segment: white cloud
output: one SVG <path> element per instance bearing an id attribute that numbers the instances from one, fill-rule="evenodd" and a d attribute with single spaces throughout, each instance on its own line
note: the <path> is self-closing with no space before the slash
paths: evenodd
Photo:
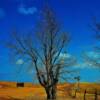
<path id="1" fill-rule="evenodd" d="M 89 54 L 87 55 L 94 58 L 98 58 L 100 53 L 91 51 L 86 53 Z"/>
<path id="2" fill-rule="evenodd" d="M 80 63 L 75 66 L 73 67 L 75 68 L 86 69 L 86 68 L 93 69 L 98 69 L 98 67 L 95 67 L 93 64 L 89 63 Z"/>
<path id="3" fill-rule="evenodd" d="M 75 65 L 74 68 L 78 68 L 83 69 L 84 68 L 88 68 L 88 65 L 85 63 L 79 63 Z"/>
<path id="4" fill-rule="evenodd" d="M 25 62 L 21 59 L 18 59 L 16 63 L 18 65 L 20 65 L 24 63 Z"/>
<path id="5" fill-rule="evenodd" d="M 63 59 L 64 57 L 64 59 L 71 58 L 73 56 L 67 53 L 60 53 L 60 56 L 59 57 Z"/>
<path id="6" fill-rule="evenodd" d="M 32 15 L 37 12 L 37 8 L 35 7 L 26 7 L 23 5 L 22 5 L 18 8 L 18 12 L 21 14 L 28 15 Z"/>
<path id="7" fill-rule="evenodd" d="M 92 63 L 86 62 L 81 62 L 83 63 L 79 63 L 74 66 L 74 68 L 78 68 L 82 69 L 86 68 L 97 69 L 97 67 L 95 67 Z"/>
<path id="8" fill-rule="evenodd" d="M 73 67 L 74 68 L 78 68 L 82 69 L 87 68 L 92 68 L 96 69 L 95 65 L 94 67 L 92 63 L 88 62 L 78 62 L 80 63 L 76 63 Z M 68 53 L 61 53 L 59 57 L 60 60 L 63 59 L 65 60 L 66 63 L 68 60 L 68 62 L 74 58 L 75 60 L 75 57 Z M 98 56 L 100 57 L 97 53 L 93 52 L 88 52 L 88 56 L 89 56 L 93 58 L 94 56 L 95 59 L 99 57 Z"/>

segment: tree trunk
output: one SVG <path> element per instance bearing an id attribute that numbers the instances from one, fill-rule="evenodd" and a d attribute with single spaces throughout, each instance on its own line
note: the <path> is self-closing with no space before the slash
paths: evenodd
<path id="1" fill-rule="evenodd" d="M 56 86 L 53 86 L 49 88 L 46 88 L 47 100 L 56 100 Z"/>
<path id="2" fill-rule="evenodd" d="M 52 89 L 51 88 L 47 88 L 46 92 L 47 96 L 47 100 L 52 100 L 52 92 L 51 94 Z"/>
<path id="3" fill-rule="evenodd" d="M 56 91 L 57 93 L 56 89 L 57 91 L 57 86 L 55 84 L 52 88 L 52 99 L 55 100 L 56 100 Z"/>

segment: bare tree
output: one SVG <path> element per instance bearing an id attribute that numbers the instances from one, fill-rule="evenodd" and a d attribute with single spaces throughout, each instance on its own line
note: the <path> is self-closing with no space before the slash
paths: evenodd
<path id="1" fill-rule="evenodd" d="M 36 71 L 37 77 L 38 80 L 41 85 L 42 86 L 43 86 L 46 92 L 47 96 L 47 100 L 51 100 L 56 99 L 56 96 L 57 84 L 59 81 L 59 80 L 60 75 L 71 72 L 67 70 L 65 70 L 65 67 L 72 66 L 76 61 L 77 60 L 72 57 L 67 59 L 64 58 L 66 58 L 63 52 L 64 52 L 65 46 L 66 45 L 69 43 L 69 37 L 67 33 L 61 33 L 59 25 L 57 22 L 53 12 L 48 8 L 47 7 L 44 11 L 43 9 L 43 15 L 37 26 L 35 33 L 33 33 L 26 35 L 24 34 L 22 37 L 20 34 L 19 36 L 17 32 L 13 32 L 13 40 L 8 45 L 9 48 L 11 48 L 11 52 L 13 52 L 14 53 L 16 57 L 20 56 L 24 58 L 25 59 L 27 59 L 26 62 L 31 61 L 33 65 L 30 67 L 34 67 Z M 63 57 L 60 56 L 63 55 Z M 35 37 L 37 38 L 34 38 Z"/>
<path id="2" fill-rule="evenodd" d="M 97 44 L 99 44 L 93 47 L 93 51 L 88 53 L 89 52 L 84 52 L 83 55 L 84 60 L 86 63 L 87 64 L 94 67 L 100 68 L 100 22 L 98 21 L 97 21 L 96 17 L 93 17 L 93 22 L 91 26 L 91 28 L 95 33 L 94 37 L 97 41 Z"/>

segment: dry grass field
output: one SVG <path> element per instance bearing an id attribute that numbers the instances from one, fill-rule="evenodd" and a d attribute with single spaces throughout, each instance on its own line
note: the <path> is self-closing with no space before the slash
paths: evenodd
<path id="1" fill-rule="evenodd" d="M 16 87 L 16 83 L 12 82 L 0 82 L 0 100 L 46 100 L 46 95 L 44 89 L 39 85 L 35 85 L 31 86 L 30 83 L 26 83 L 30 85 L 26 85 L 25 87 Z M 98 94 L 97 96 L 97 100 L 100 100 L 100 84 L 86 83 L 81 83 L 80 85 L 80 89 L 81 90 L 77 91 L 75 99 L 73 96 L 75 95 L 75 91 L 72 89 L 76 86 L 74 84 L 70 84 L 64 83 L 65 84 L 60 84 L 58 85 L 57 100 L 84 100 L 84 93 L 85 89 L 97 89 Z M 95 98 L 94 94 L 90 94 L 89 91 L 86 95 L 86 100 L 94 100 L 94 96 Z"/>

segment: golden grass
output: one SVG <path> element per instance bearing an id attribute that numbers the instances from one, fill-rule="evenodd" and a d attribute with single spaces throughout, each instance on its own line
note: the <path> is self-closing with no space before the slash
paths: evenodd
<path id="1" fill-rule="evenodd" d="M 46 100 L 46 94 L 44 89 L 39 85 L 34 85 L 31 87 L 25 87 L 17 88 L 12 86 L 6 85 L 9 83 L 5 82 L 3 84 L 3 82 L 1 83 L 0 81 L 0 87 L 1 85 L 4 86 L 0 88 L 0 100 Z M 83 94 L 85 89 L 93 87 L 91 88 L 96 88 L 99 92 L 100 88 L 100 84 L 85 83 L 81 83 L 80 86 L 81 89 L 78 93 L 77 91 L 76 98 L 72 98 L 72 93 L 71 89 L 75 86 L 72 84 L 60 84 L 58 85 L 57 100 L 83 100 L 83 98 L 84 94 Z M 86 96 L 87 100 L 92 100 L 94 97 L 94 95 L 91 95 L 87 94 Z M 98 100 L 100 100 L 100 95 L 98 95 Z"/>

